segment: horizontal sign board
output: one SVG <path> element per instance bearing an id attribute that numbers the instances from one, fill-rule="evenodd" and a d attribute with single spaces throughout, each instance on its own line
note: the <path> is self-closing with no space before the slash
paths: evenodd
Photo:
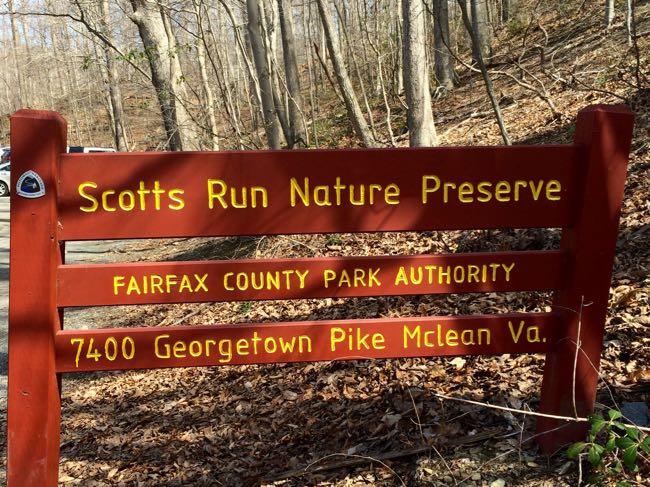
<path id="1" fill-rule="evenodd" d="M 59 182 L 59 239 L 64 240 L 350 232 L 499 228 L 514 227 L 566 227 L 571 222 L 579 148 L 572 146 L 509 147 L 222 152 L 62 155 Z"/>
<path id="2" fill-rule="evenodd" d="M 106 305 L 283 299 L 475 292 L 546 290 L 558 289 L 563 281 L 564 253 L 557 251 L 483 253 L 436 255 L 253 260 L 82 265 L 59 266 L 57 302 L 60 307 Z"/>
<path id="3" fill-rule="evenodd" d="M 87 331 L 67 330 L 57 332 L 55 340 L 57 372 L 70 372 L 191 366 L 227 365 L 357 359 L 547 352 L 555 342 L 557 316 L 552 313 L 527 313 L 521 314 L 352 320 L 281 323 L 109 329 Z"/>

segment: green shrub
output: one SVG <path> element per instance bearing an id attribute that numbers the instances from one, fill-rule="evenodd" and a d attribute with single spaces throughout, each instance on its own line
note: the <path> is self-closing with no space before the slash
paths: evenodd
<path id="1" fill-rule="evenodd" d="M 592 468 L 593 473 L 589 481 L 596 485 L 601 485 L 614 483 L 618 487 L 631 485 L 622 479 L 629 473 L 635 473 L 639 471 L 640 463 L 648 460 L 643 458 L 643 454 L 650 454 L 650 436 L 644 434 L 635 426 L 621 422 L 622 415 L 620 411 L 611 408 L 607 412 L 607 418 L 600 414 L 594 414 L 589 417 L 590 430 L 586 441 L 578 442 L 570 446 L 567 451 L 568 458 L 581 460 L 585 456 Z"/>

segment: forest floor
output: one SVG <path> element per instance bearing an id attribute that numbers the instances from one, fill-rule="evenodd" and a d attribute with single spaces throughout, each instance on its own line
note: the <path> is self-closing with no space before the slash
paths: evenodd
<path id="1" fill-rule="evenodd" d="M 66 375 L 63 382 L 60 482 L 64 485 L 103 486 L 181 486 L 198 485 L 247 486 L 507 486 L 576 486 L 581 472 L 563 451 L 551 456 L 540 455 L 535 443 L 533 417 L 440 398 L 440 394 L 524 410 L 538 410 L 543 355 L 517 355 L 238 366 Z M 553 115 L 542 99 L 506 77 L 495 77 L 508 129 L 517 144 L 566 143 L 572 141 L 576 111 L 590 104 L 627 102 L 637 115 L 610 297 L 597 406 L 600 411 L 624 402 L 650 402 L 650 103 L 648 35 L 640 39 L 642 87 L 634 86 L 634 58 L 627 46 L 623 24 L 606 34 L 597 28 L 598 20 L 587 15 L 578 23 L 570 16 L 551 27 L 548 48 L 559 68 L 549 67 L 560 79 L 545 86 L 559 114 Z M 66 327 L 166 326 L 173 324 L 200 324 L 462 314 L 514 311 L 545 311 L 550 306 L 549 293 L 505 293 L 501 294 L 338 299 L 119 307 L 66 310 Z M 472 251 L 550 249 L 558 246 L 558 232 L 551 230 L 486 231 L 282 236 L 261 238 L 191 239 L 134 242 L 109 254 L 109 261 L 142 261 L 406 254 Z M 446 97 L 433 102 L 443 145 L 500 144 L 500 136 L 478 78 L 473 78 Z M 642 464 L 640 473 L 626 475 L 630 484 L 649 485 L 650 467 Z M 642 31 L 650 29 L 647 4 L 638 10 Z M 539 77 L 539 58 L 522 57 Z M 545 36 L 539 28 L 531 35 Z M 504 39 L 501 51 L 509 52 Z"/>

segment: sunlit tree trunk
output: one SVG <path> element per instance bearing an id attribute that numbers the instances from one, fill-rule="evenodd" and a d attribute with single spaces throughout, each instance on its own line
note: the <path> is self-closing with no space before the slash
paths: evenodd
<path id="1" fill-rule="evenodd" d="M 471 19 L 471 23 L 476 39 L 477 46 L 484 61 L 489 59 L 492 55 L 490 25 L 488 16 L 487 1 L 489 0 L 469 0 L 470 4 Z"/>
<path id="2" fill-rule="evenodd" d="M 118 77 L 114 59 L 114 53 L 106 43 L 102 43 L 102 46 L 106 68 L 105 72 L 106 76 L 107 88 L 110 102 L 109 106 L 111 113 L 110 119 L 113 125 L 112 130 L 117 150 L 120 151 L 128 151 L 128 144 L 125 131 L 124 114 L 120 84 Z M 102 33 L 107 39 L 112 40 L 113 37 L 109 27 L 109 0 L 100 0 L 100 22 Z"/>
<path id="3" fill-rule="evenodd" d="M 425 36 L 424 7 L 422 0 L 403 0 L 404 38 L 403 48 L 404 52 L 404 78 L 406 98 L 408 107 L 407 121 L 409 130 L 410 147 L 432 146 L 437 144 L 437 137 L 432 112 L 428 73 L 424 40 Z"/>
<path id="4" fill-rule="evenodd" d="M 265 131 L 267 139 L 268 146 L 273 149 L 281 149 L 280 123 L 276 111 L 272 85 L 272 78 L 270 68 L 267 62 L 267 58 L 262 37 L 261 21 L 260 10 L 258 0 L 246 0 L 248 19 L 248 29 L 250 42 L 259 82 L 260 92 L 260 96 L 263 110 Z"/>
<path id="5" fill-rule="evenodd" d="M 296 145 L 306 146 L 306 128 L 303 122 L 304 118 L 302 112 L 303 107 L 296 52 L 296 47 L 292 14 L 293 14 L 291 0 L 278 0 L 279 14 L 282 38 L 284 67 L 286 76 L 288 92 L 288 110 L 291 139 L 288 142 L 290 148 Z"/>
<path id="6" fill-rule="evenodd" d="M 151 71 L 152 83 L 156 93 L 162 116 L 167 139 L 167 145 L 170 150 L 191 150 L 197 148 L 196 132 L 185 108 L 181 96 L 184 91 L 184 85 L 177 54 L 175 50 L 175 43 L 171 41 L 163 16 L 166 15 L 157 4 L 144 0 L 130 0 L 133 11 L 129 18 L 136 24 L 143 43 Z"/>
<path id="7" fill-rule="evenodd" d="M 339 87 L 344 100 L 349 117 L 355 132 L 366 147 L 375 147 L 376 143 L 361 110 L 346 69 L 340 49 L 337 35 L 334 31 L 328 10 L 324 0 L 317 0 L 318 7 L 328 48 Z"/>

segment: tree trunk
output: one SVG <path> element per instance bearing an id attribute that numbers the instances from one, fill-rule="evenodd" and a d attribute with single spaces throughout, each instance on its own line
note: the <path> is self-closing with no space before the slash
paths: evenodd
<path id="1" fill-rule="evenodd" d="M 170 64 L 170 74 L 171 86 L 173 91 L 177 123 L 179 127 L 183 150 L 201 150 L 198 126 L 190 114 L 186 105 L 187 101 L 187 84 L 180 63 L 180 52 L 175 34 L 172 29 L 170 19 L 164 7 L 164 0 L 158 0 L 159 9 L 169 47 L 167 53 Z"/>
<path id="2" fill-rule="evenodd" d="M 606 29 L 609 30 L 612 26 L 615 16 L 615 0 L 605 0 L 605 15 L 604 24 Z"/>
<path id="3" fill-rule="evenodd" d="M 174 43 L 170 44 L 170 39 L 163 18 L 163 13 L 158 5 L 145 0 L 130 0 L 133 11 L 130 17 L 137 27 L 148 59 L 151 71 L 152 81 L 157 97 L 167 138 L 167 146 L 171 151 L 188 150 L 195 148 L 197 140 L 193 140 L 195 133 L 195 128 L 187 125 L 191 123 L 179 95 L 183 92 L 184 82 L 179 72 L 179 65 Z"/>
<path id="4" fill-rule="evenodd" d="M 214 151 L 219 150 L 219 143 L 215 113 L 215 109 L 214 96 L 210 84 L 206 67 L 206 44 L 207 40 L 203 28 L 203 17 L 199 5 L 193 1 L 195 16 L 199 34 L 195 44 L 197 51 L 197 60 L 201 82 L 202 91 L 205 98 L 205 104 L 204 109 L 207 126 L 205 130 L 208 142 L 207 147 Z"/>
<path id="5" fill-rule="evenodd" d="M 422 0 L 403 0 L 402 4 L 403 8 L 404 29 L 403 38 L 404 79 L 406 98 L 408 109 L 407 121 L 409 132 L 410 147 L 423 147 L 437 145 L 437 137 L 432 113 L 427 64 L 426 60 L 425 41 L 424 6 Z"/>
<path id="6" fill-rule="evenodd" d="M 433 0 L 434 16 L 434 46 L 435 54 L 434 58 L 435 64 L 435 74 L 437 79 L 438 85 L 447 90 L 452 90 L 454 87 L 455 74 L 454 69 L 454 62 L 451 50 L 451 43 L 449 29 L 449 21 L 448 0 Z"/>
<path id="7" fill-rule="evenodd" d="M 276 24 L 278 5 L 274 0 L 260 0 L 261 14 L 261 27 L 266 56 L 271 75 L 271 85 L 273 92 L 273 96 L 275 109 L 284 137 L 289 147 L 293 146 L 288 142 L 292 138 L 289 121 L 287 115 L 287 108 L 283 94 L 280 90 L 280 85 L 287 86 L 278 69 L 277 52 L 279 45 Z"/>
<path id="8" fill-rule="evenodd" d="M 487 0 L 469 0 L 471 11 L 471 24 L 476 40 L 476 45 L 480 52 L 483 61 L 490 58 L 492 54 L 490 26 L 489 22 L 487 6 Z M 475 61 L 477 61 L 476 56 L 475 52 Z"/>
<path id="9" fill-rule="evenodd" d="M 512 17 L 516 7 L 516 0 L 502 0 L 501 5 L 501 21 L 504 23 L 508 22 Z"/>
<path id="10" fill-rule="evenodd" d="M 395 93 L 399 96 L 404 92 L 403 65 L 403 31 L 402 27 L 403 23 L 402 6 L 402 0 L 397 0 L 397 8 L 396 31 L 397 42 L 396 49 L 396 64 L 394 72 Z"/>
<path id="11" fill-rule="evenodd" d="M 102 43 L 104 58 L 106 67 L 107 89 L 110 102 L 109 106 L 111 111 L 111 121 L 113 125 L 113 131 L 116 147 L 118 151 L 128 151 L 128 144 L 125 131 L 124 115 L 121 91 L 116 68 L 115 63 L 113 58 L 114 54 L 111 49 L 106 43 Z M 109 4 L 108 0 L 100 0 L 100 22 L 102 33 L 107 39 L 112 40 L 112 34 L 109 27 Z"/>
<path id="12" fill-rule="evenodd" d="M 260 87 L 260 95 L 263 109 L 264 123 L 268 146 L 272 149 L 281 149 L 280 125 L 276 111 L 273 95 L 271 73 L 268 65 L 262 37 L 260 12 L 258 0 L 246 0 L 248 19 L 248 28 L 250 41 Z"/>
<path id="13" fill-rule="evenodd" d="M 18 59 L 18 52 L 20 44 L 14 11 L 13 0 L 8 0 L 7 4 L 9 13 L 12 39 L 12 59 L 14 66 L 16 76 L 15 99 L 15 109 L 19 109 L 25 107 L 24 90 L 24 85 L 22 77 L 22 71 L 19 66 Z"/>
<path id="14" fill-rule="evenodd" d="M 328 49 L 332 62 L 339 87 L 344 100 L 349 117 L 355 132 L 366 147 L 374 147 L 377 145 L 368 127 L 367 123 L 358 103 L 341 54 L 338 39 L 335 34 L 333 29 L 328 10 L 325 4 L 325 0 L 317 0 L 317 4 L 323 27 Z"/>
<path id="15" fill-rule="evenodd" d="M 512 145 L 503 119 L 502 114 L 494 93 L 493 86 L 482 57 L 477 38 L 470 20 L 468 14 L 465 0 L 457 0 L 462 14 L 462 19 L 470 38 L 475 56 L 483 77 L 487 93 L 492 105 L 502 137 L 505 145 Z"/>
<path id="16" fill-rule="evenodd" d="M 291 136 L 288 142 L 289 147 L 296 145 L 306 146 L 306 128 L 302 111 L 303 104 L 299 76 L 295 46 L 295 40 L 293 22 L 293 13 L 291 0 L 278 0 L 279 14 L 283 51 L 283 56 L 288 92 L 288 107 L 290 131 Z"/>

